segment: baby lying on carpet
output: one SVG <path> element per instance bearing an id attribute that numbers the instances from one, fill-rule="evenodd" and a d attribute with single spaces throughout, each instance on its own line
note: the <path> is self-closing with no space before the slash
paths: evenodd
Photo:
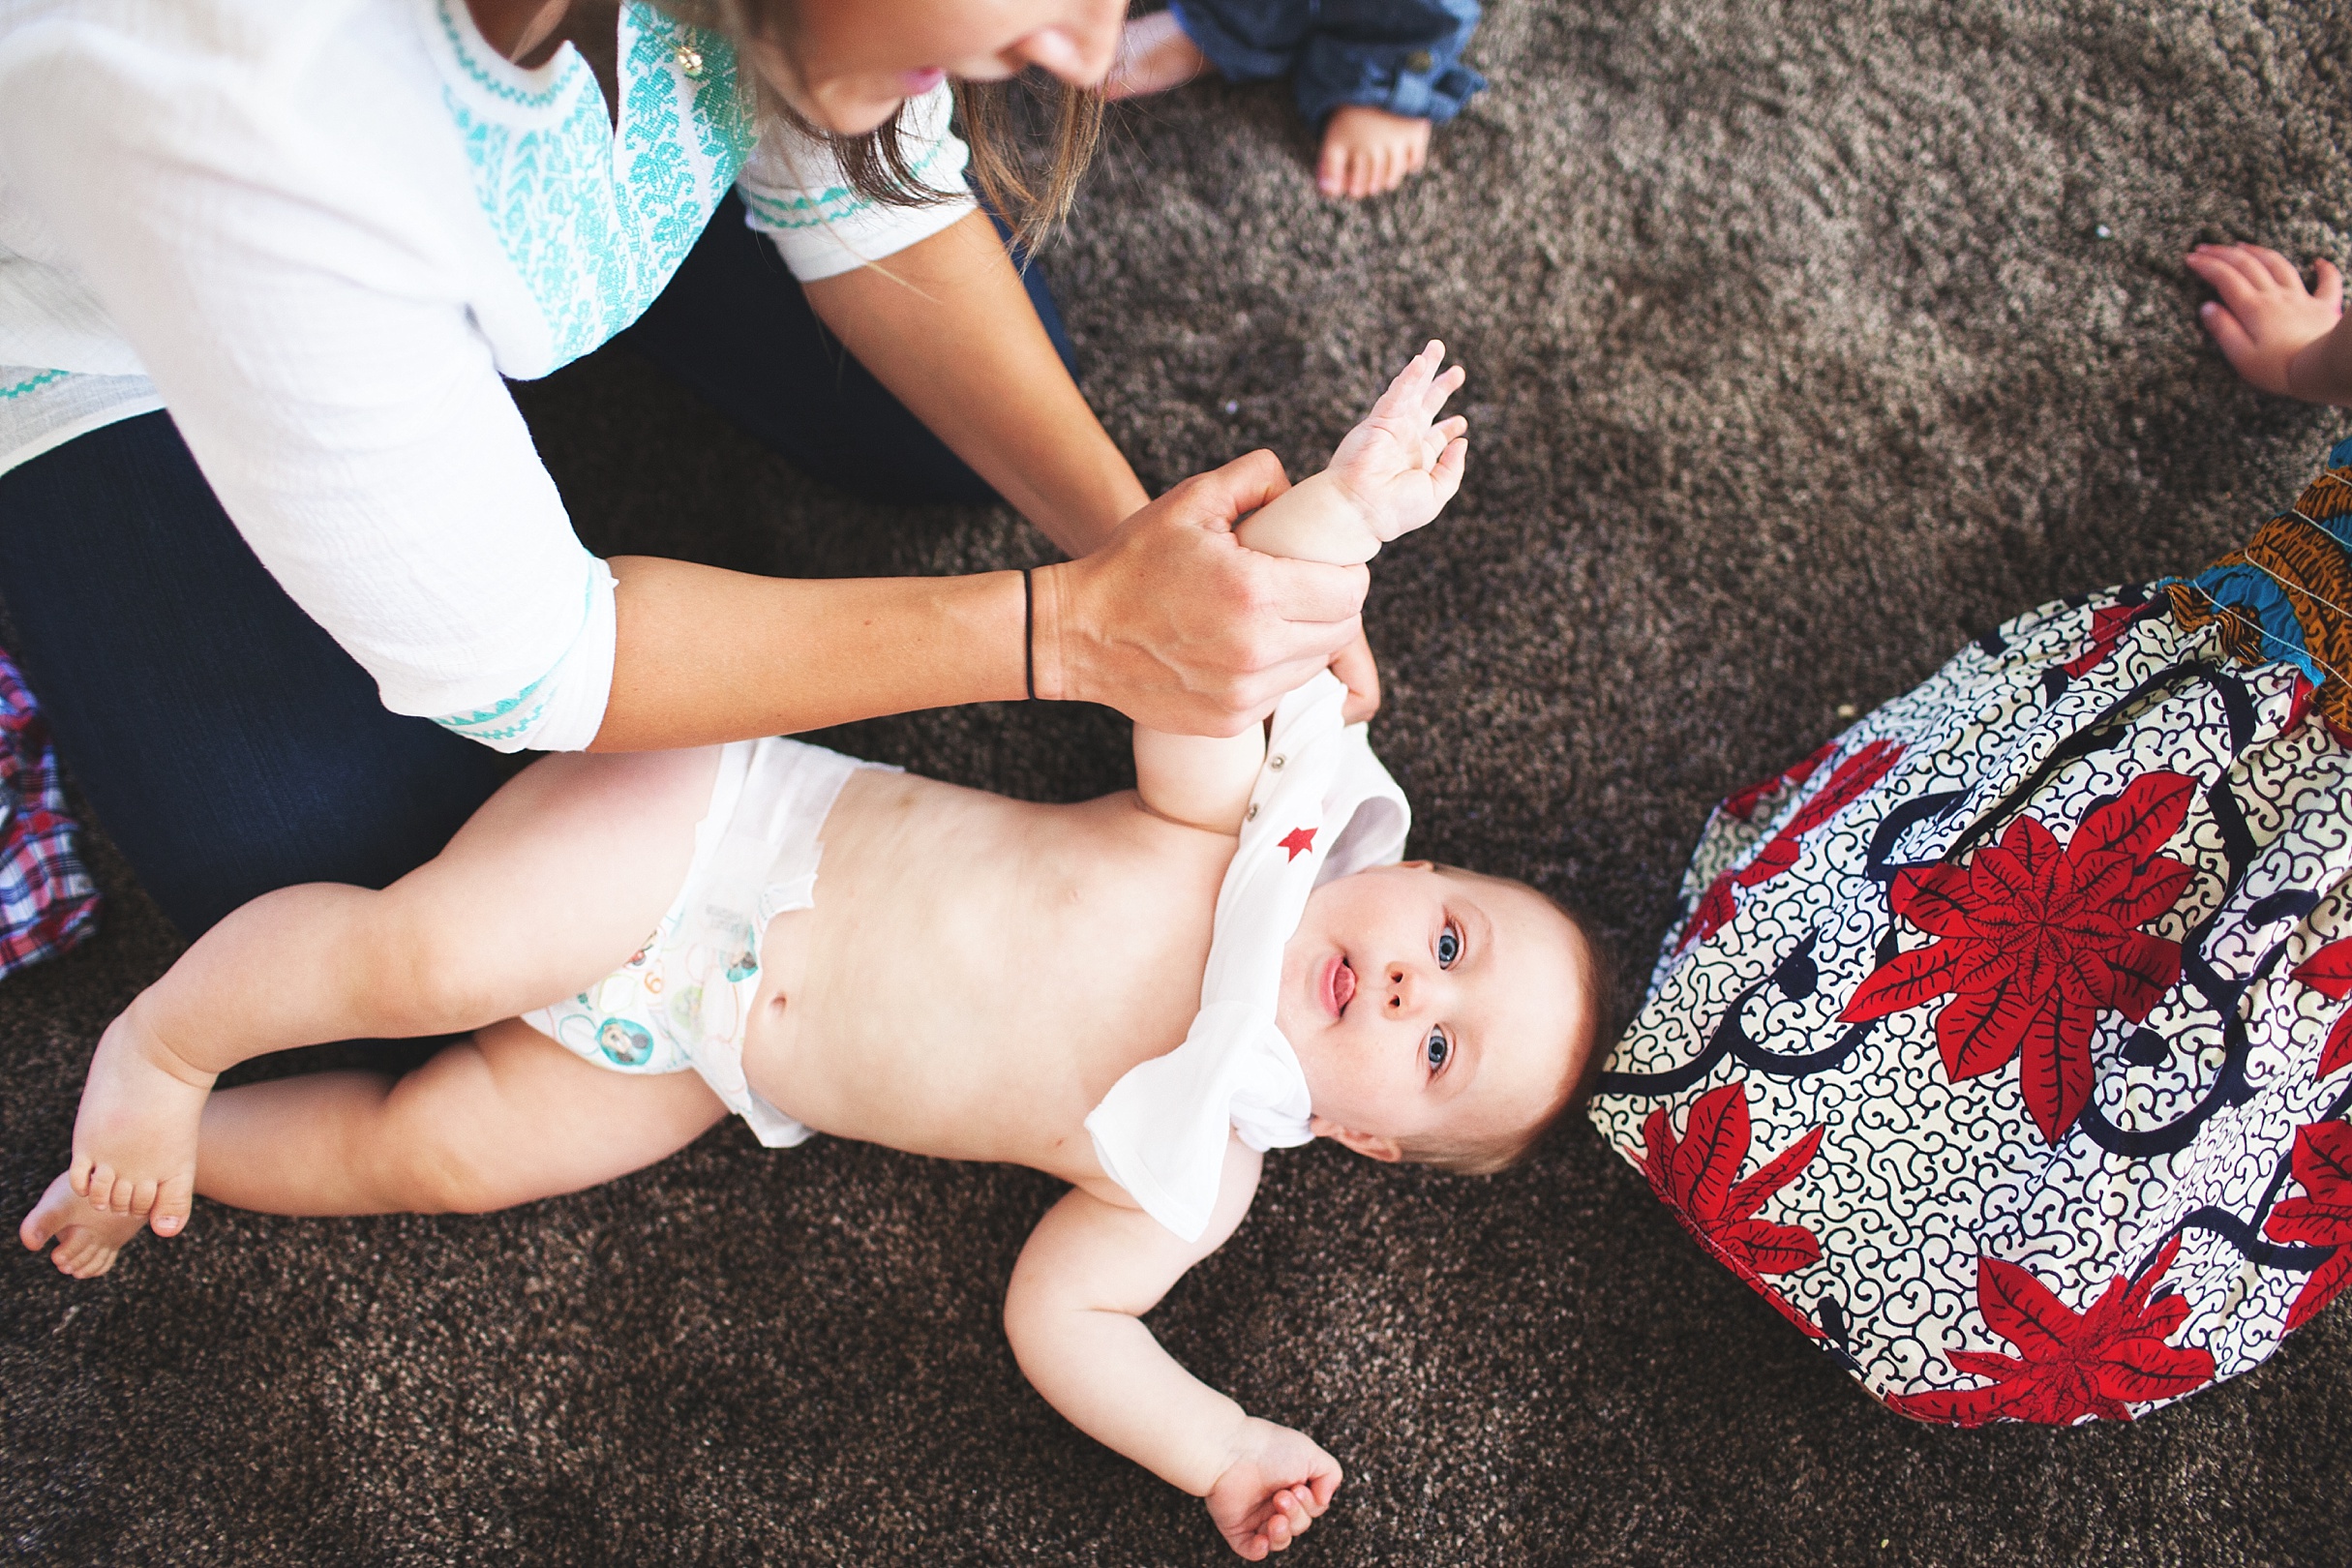
<path id="1" fill-rule="evenodd" d="M 1075 1425 L 1197 1496 L 1245 1558 L 1282 1549 L 1328 1506 L 1342 1470 L 1311 1438 L 1249 1414 L 1177 1366 L 1139 1320 L 1192 1264 L 1221 1247 L 1250 1208 L 1264 1149 L 1328 1136 L 1366 1156 L 1492 1171 L 1517 1159 L 1571 1101 L 1596 1054 L 1596 957 L 1579 924 L 1528 887 L 1422 862 L 1401 863 L 1406 807 L 1326 673 L 1283 701 L 1268 727 L 1224 740 L 1136 731 L 1137 789 L 1072 805 L 1036 805 L 917 777 L 783 739 L 668 753 L 548 756 L 513 779 L 428 863 L 382 891 L 317 883 L 265 894 L 204 935 L 109 1027 L 96 1051 L 75 1131 L 73 1161 L 20 1228 L 73 1276 L 101 1275 L 143 1222 L 164 1236 L 182 1228 L 195 1191 L 245 1209 L 299 1215 L 492 1210 L 593 1186 L 670 1156 L 733 1110 L 771 1146 L 825 1132 L 936 1157 L 1022 1162 L 1072 1184 L 1032 1233 L 1010 1282 L 1005 1325 L 1026 1375 Z M 1241 541 L 1274 553 L 1353 562 L 1433 518 L 1461 482 L 1463 420 L 1432 423 L 1462 377 L 1432 342 L 1341 445 L 1332 465 L 1247 519 Z M 324 1040 L 473 1032 L 403 1077 L 342 1071 L 210 1091 L 217 1072 L 256 1054 Z"/>

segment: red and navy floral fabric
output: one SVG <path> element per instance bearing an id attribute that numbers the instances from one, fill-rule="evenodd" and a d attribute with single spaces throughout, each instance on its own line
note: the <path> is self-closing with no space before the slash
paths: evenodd
<path id="1" fill-rule="evenodd" d="M 2292 509 L 2198 577 L 2047 604 L 1978 639 L 1920 688 L 1870 714 L 1811 759 L 1723 802 L 1703 834 L 1643 1012 L 1610 1063 L 1590 1114 L 1693 1236 L 1897 1411 L 1935 1422 L 2125 1420 L 2252 1367 L 2352 1281 L 2352 441 Z"/>

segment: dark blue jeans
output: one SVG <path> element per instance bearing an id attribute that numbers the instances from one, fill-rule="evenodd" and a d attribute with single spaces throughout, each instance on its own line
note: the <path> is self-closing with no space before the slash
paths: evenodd
<path id="1" fill-rule="evenodd" d="M 1482 14 L 1477 0 L 1170 0 L 1176 22 L 1223 76 L 1238 82 L 1290 75 L 1302 117 L 1317 129 L 1332 109 L 1359 104 L 1442 124 L 1487 85 L 1485 77 L 1459 63 Z"/>
<path id="2" fill-rule="evenodd" d="M 0 596 L 15 625 L 19 662 L 50 720 L 61 755 L 103 825 L 167 916 L 192 939 L 243 902 L 280 886 L 321 879 L 380 888 L 431 857 L 513 769 L 513 762 L 421 719 L 387 712 L 367 674 L 286 596 L 233 528 L 166 413 L 153 413 L 89 433 L 0 477 Z M 825 333 L 769 243 L 746 228 L 731 196 L 664 294 L 620 341 L 654 360 L 804 471 L 854 492 L 892 501 L 984 502 L 993 492 Z M 1029 292 L 1067 364 L 1071 353 L 1040 273 L 1028 271 Z"/>

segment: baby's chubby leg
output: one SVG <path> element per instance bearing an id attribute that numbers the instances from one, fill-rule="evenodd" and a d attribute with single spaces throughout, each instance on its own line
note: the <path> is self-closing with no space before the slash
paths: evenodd
<path id="1" fill-rule="evenodd" d="M 591 1187 L 667 1158 L 724 1117 L 724 1106 L 695 1073 L 644 1076 L 604 1071 L 512 1018 L 438 1052 L 421 1068 L 397 1079 L 366 1072 L 318 1073 L 248 1085 L 215 1094 L 203 1108 L 196 1187 L 207 1197 L 254 1211 L 294 1215 L 485 1212 Z M 102 1275 L 143 1224 L 139 1218 L 98 1211 L 60 1175 L 20 1227 L 20 1240 L 33 1251 L 56 1240 L 52 1260 L 61 1271 L 79 1279 Z"/>
<path id="2" fill-rule="evenodd" d="M 106 1030 L 94 1056 L 75 1124 L 67 1185 L 98 1214 L 145 1220 L 159 1235 L 174 1235 L 186 1221 L 195 1186 L 199 1118 L 218 1072 L 262 1053 L 342 1039 L 426 1036 L 473 1029 L 572 993 L 624 961 L 664 914 L 691 860 L 694 829 L 707 808 L 718 752 L 549 756 L 524 771 L 487 801 L 437 858 L 381 891 L 326 883 L 282 889 L 245 905 L 204 935 Z"/>

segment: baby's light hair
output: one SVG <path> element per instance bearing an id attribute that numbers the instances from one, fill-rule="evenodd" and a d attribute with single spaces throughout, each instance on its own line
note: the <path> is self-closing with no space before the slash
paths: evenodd
<path id="1" fill-rule="evenodd" d="M 1545 901 L 1566 920 L 1581 947 L 1585 977 L 1585 1005 L 1566 1059 L 1571 1065 L 1542 1111 L 1526 1123 L 1502 1134 L 1466 1141 L 1444 1140 L 1400 1141 L 1400 1159 L 1460 1175 L 1487 1176 L 1500 1173 L 1524 1161 L 1556 1124 L 1589 1101 L 1613 1044 L 1611 1034 L 1618 1008 L 1616 965 L 1593 935 L 1588 921 L 1576 911 L 1531 885 L 1509 878 L 1493 878 L 1526 890 Z"/>

